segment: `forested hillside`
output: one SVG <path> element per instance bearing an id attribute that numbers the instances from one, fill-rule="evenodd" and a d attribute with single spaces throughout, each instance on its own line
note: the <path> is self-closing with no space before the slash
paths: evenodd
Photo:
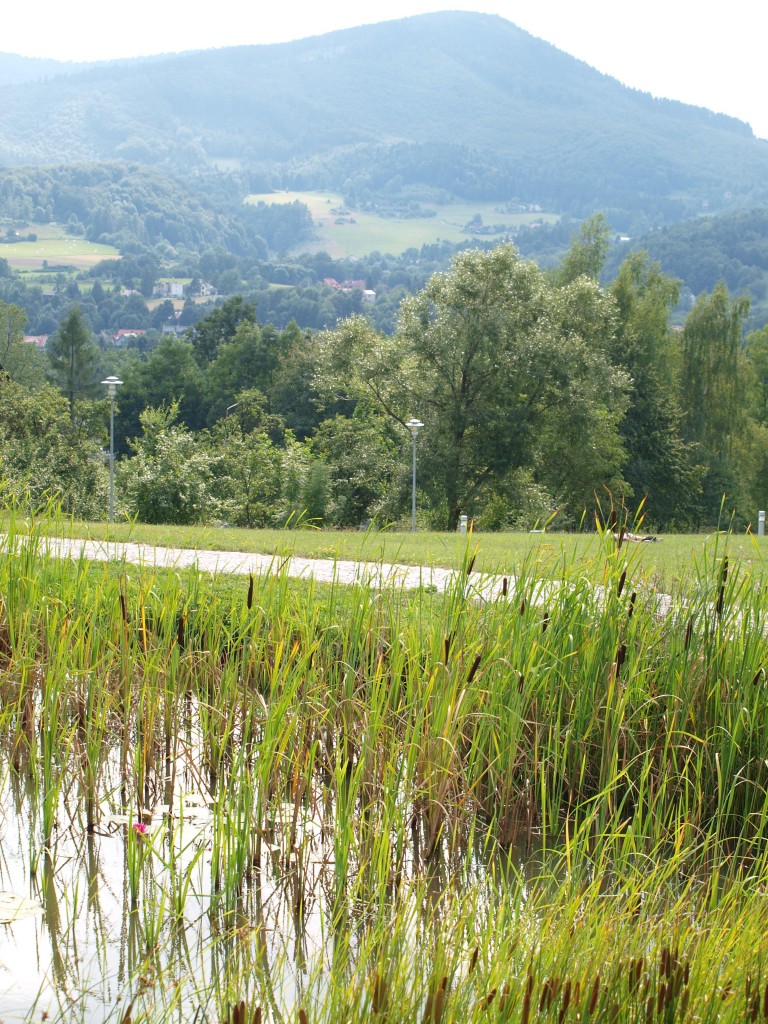
<path id="1" fill-rule="evenodd" d="M 280 45 L 232 48 L 102 65 L 54 79 L 8 86 L 0 115 L 0 161 L 6 164 L 74 162 L 120 159 L 164 166 L 182 174 L 216 166 L 250 171 L 262 183 L 346 186 L 360 197 L 397 179 L 415 180 L 456 193 L 521 199 L 581 217 L 602 208 L 622 231 L 644 216 L 648 225 L 669 222 L 708 203 L 712 211 L 725 205 L 763 202 L 768 178 L 768 144 L 754 139 L 748 126 L 731 118 L 630 90 L 496 16 L 452 12 L 419 16 Z"/>

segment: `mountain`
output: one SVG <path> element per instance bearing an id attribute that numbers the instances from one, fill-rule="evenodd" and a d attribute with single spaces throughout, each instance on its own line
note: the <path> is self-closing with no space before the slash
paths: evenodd
<path id="1" fill-rule="evenodd" d="M 669 222 L 699 210 L 762 204 L 768 201 L 768 142 L 755 139 L 748 125 L 727 116 L 631 90 L 497 16 L 444 11 L 277 45 L 238 47 L 101 64 L 48 79 L 6 85 L 0 119 L 0 164 L 45 164 L 125 159 L 192 174 L 217 167 L 251 172 L 261 183 L 373 187 L 393 167 L 397 184 L 418 173 L 419 183 L 502 200 L 514 197 L 578 216 L 597 208 L 647 219 L 648 225 Z M 455 161 L 463 169 L 458 176 L 448 173 Z"/>
<path id="2" fill-rule="evenodd" d="M 41 58 L 31 58 L 5 53 L 0 53 L 0 86 L 6 86 L 39 81 L 63 75 L 75 74 L 93 67 L 94 63 L 86 63 L 66 62 Z"/>

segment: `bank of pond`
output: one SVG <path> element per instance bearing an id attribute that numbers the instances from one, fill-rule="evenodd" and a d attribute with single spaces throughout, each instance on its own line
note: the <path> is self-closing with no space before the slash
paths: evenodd
<path id="1" fill-rule="evenodd" d="M 50 557 L 37 524 L 11 520 L 0 556 L 0 1010 L 3 1020 L 280 1022 L 297 1021 L 734 1021 L 768 1019 L 768 859 L 768 713 L 765 579 L 729 553 L 727 535 L 713 537 L 685 599 L 662 600 L 628 544 L 606 531 L 585 561 L 571 560 L 543 581 L 525 559 L 492 596 L 475 582 L 470 537 L 464 562 L 448 592 L 292 580 L 280 570 L 246 579 Z"/>

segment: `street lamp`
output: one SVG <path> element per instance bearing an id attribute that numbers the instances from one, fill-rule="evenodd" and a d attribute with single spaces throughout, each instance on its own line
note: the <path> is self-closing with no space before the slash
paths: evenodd
<path id="1" fill-rule="evenodd" d="M 418 431 L 425 425 L 419 419 L 413 418 L 404 425 L 411 430 L 413 447 L 412 464 L 412 532 L 416 532 L 416 477 L 417 443 Z"/>
<path id="2" fill-rule="evenodd" d="M 114 405 L 116 394 L 116 387 L 124 383 L 115 376 L 111 375 L 100 383 L 107 385 L 110 404 L 110 467 L 109 490 L 109 523 L 114 522 Z"/>

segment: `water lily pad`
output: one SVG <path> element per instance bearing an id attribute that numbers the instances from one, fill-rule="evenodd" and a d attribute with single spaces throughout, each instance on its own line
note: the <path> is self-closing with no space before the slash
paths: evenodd
<path id="1" fill-rule="evenodd" d="M 43 907 L 38 901 L 10 892 L 0 892 L 0 924 L 5 924 L 24 919 L 33 917 L 43 912 Z"/>

